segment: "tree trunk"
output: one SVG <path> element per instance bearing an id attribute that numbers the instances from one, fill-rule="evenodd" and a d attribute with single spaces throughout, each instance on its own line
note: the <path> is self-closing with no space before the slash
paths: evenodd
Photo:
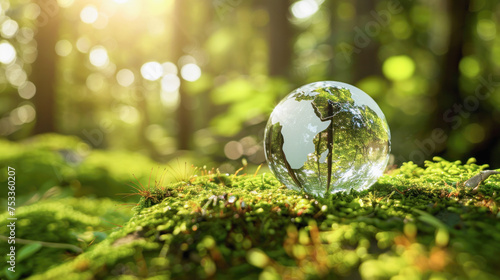
<path id="1" fill-rule="evenodd" d="M 468 11 L 470 0 L 448 0 L 447 5 L 450 27 L 449 36 L 448 51 L 443 58 L 439 81 L 439 85 L 437 91 L 440 100 L 437 100 L 438 108 L 437 108 L 434 122 L 436 126 L 443 127 L 447 127 L 449 126 L 443 118 L 443 114 L 453 106 L 453 104 L 461 104 L 462 102 L 460 93 L 459 80 L 460 73 L 459 68 L 459 64 L 463 56 L 462 50 L 467 33 Z"/>
<path id="2" fill-rule="evenodd" d="M 190 96 L 186 94 L 183 84 L 186 82 L 182 81 L 179 90 L 179 106 L 177 110 L 177 119 L 178 129 L 177 134 L 178 150 L 187 150 L 191 148 L 192 128 L 192 120 L 190 108 Z M 186 46 L 188 39 L 188 34 L 186 34 L 188 11 L 189 7 L 186 4 L 186 0 L 178 0 L 175 2 L 174 17 L 174 29 L 173 52 L 174 62 L 184 55 L 184 47 Z"/>
<path id="3" fill-rule="evenodd" d="M 356 13 L 359 14 L 356 26 L 360 31 L 368 37 L 368 45 L 361 47 L 360 53 L 354 53 L 352 54 L 354 62 L 353 71 L 353 84 L 371 75 L 381 75 L 379 59 L 378 61 L 379 44 L 376 38 L 372 37 L 367 30 L 371 27 L 366 24 L 374 20 L 372 12 L 376 12 L 376 1 L 372 1 L 358 0 L 357 10 Z M 386 27 L 378 27 L 382 29 Z"/>
<path id="4" fill-rule="evenodd" d="M 139 126 L 139 141 L 141 145 L 145 147 L 149 153 L 150 157 L 156 160 L 160 160 L 161 159 L 159 154 L 152 142 L 148 139 L 147 134 L 147 129 L 151 123 L 150 116 L 148 110 L 148 99 L 147 95 L 144 91 L 144 86 L 142 86 L 141 89 L 134 89 L 138 92 L 135 92 L 136 96 L 138 97 L 136 107 L 141 117 L 141 120 Z"/>
<path id="5" fill-rule="evenodd" d="M 290 5 L 289 0 L 266 0 L 270 20 L 269 25 L 269 76 L 288 76 L 291 63 L 292 49 L 292 29 L 288 20 L 289 14 L 289 7 Z"/>
<path id="6" fill-rule="evenodd" d="M 58 39 L 59 29 L 59 9 L 57 5 L 53 7 L 48 2 L 41 0 L 37 0 L 37 4 L 43 8 L 38 20 L 38 30 L 35 36 L 37 44 L 38 55 L 36 60 L 33 64 L 33 70 L 31 76 L 32 80 L 36 86 L 36 94 L 33 100 L 35 105 L 37 117 L 33 132 L 35 134 L 47 133 L 56 131 L 55 117 L 56 113 L 56 70 L 57 56 L 55 52 L 55 46 Z"/>

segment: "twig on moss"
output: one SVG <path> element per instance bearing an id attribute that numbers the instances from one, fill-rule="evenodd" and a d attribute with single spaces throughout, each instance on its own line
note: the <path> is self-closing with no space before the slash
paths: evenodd
<path id="1" fill-rule="evenodd" d="M 478 192 L 477 191 L 481 183 L 485 181 L 486 179 L 492 175 L 500 174 L 500 172 L 499 171 L 491 170 L 484 170 L 486 171 L 481 171 L 476 175 L 472 177 L 465 182 L 465 186 L 473 189 L 474 192 Z"/>
<path id="2" fill-rule="evenodd" d="M 81 253 L 83 253 L 83 250 L 75 245 L 63 243 L 58 243 L 48 242 L 33 240 L 29 240 L 25 239 L 15 238 L 16 242 L 22 244 L 29 244 L 38 243 L 43 246 L 46 247 L 57 248 L 64 249 L 68 249 L 80 254 Z M 9 237 L 1 235 L 0 234 L 0 239 L 3 240 L 7 241 Z"/>

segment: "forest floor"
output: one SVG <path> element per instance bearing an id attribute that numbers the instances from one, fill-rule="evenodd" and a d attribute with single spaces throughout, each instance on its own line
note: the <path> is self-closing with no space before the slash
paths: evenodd
<path id="1" fill-rule="evenodd" d="M 29 279 L 34 280 L 71 279 L 338 279 L 499 279 L 498 254 L 500 247 L 500 175 L 491 176 L 476 188 L 466 187 L 466 181 L 488 167 L 471 159 L 465 164 L 435 158 L 422 168 L 410 162 L 386 173 L 369 189 L 361 192 L 337 193 L 325 198 L 316 198 L 286 188 L 269 173 L 243 174 L 221 174 L 216 171 L 202 170 L 197 176 L 192 174 L 172 183 L 165 184 L 153 178 L 145 184 L 137 182 L 134 190 L 140 198 L 131 206 L 124 206 L 110 199 L 69 197 L 41 199 L 17 208 L 17 237 L 22 241 L 17 244 L 16 273 L 8 272 L 6 266 L 0 273 L 2 279 Z M 7 243 L 1 242 L 0 249 L 7 251 Z M 8 235 L 7 229 L 2 227 L 0 235 Z M 0 218 L 5 221 L 9 215 L 5 211 Z"/>

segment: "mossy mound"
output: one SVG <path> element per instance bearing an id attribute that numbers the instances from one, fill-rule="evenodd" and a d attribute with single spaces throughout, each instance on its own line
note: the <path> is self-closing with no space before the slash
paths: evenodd
<path id="1" fill-rule="evenodd" d="M 215 174 L 192 178 L 189 182 L 180 182 L 146 192 L 130 221 L 84 253 L 67 262 L 28 279 L 167 279 L 171 278 L 192 279 L 214 278 L 221 279 L 329 279 L 343 278 L 361 279 L 496 279 L 500 273 L 497 256 L 500 249 L 500 213 L 498 209 L 500 186 L 500 176 L 491 176 L 477 192 L 465 187 L 462 183 L 487 166 L 477 166 L 472 159 L 464 165 L 435 158 L 435 162 L 427 162 L 425 169 L 409 163 L 381 177 L 376 185 L 363 192 L 339 193 L 323 199 L 318 199 L 286 189 L 270 174 L 238 176 Z"/>
<path id="2" fill-rule="evenodd" d="M 22 279 L 30 275 L 44 272 L 49 268 L 72 259 L 89 248 L 89 244 L 96 244 L 104 240 L 107 236 L 117 225 L 125 223 L 131 216 L 130 208 L 120 208 L 117 202 L 107 199 L 62 198 L 45 200 L 17 208 L 15 214 L 16 257 L 16 273 L 7 272 L 7 267 L 3 266 L 0 272 L 0 279 Z M 10 244 L 2 240 L 0 247 L 1 252 L 9 252 Z M 10 235 L 9 227 L 3 226 L 0 229 L 0 236 L 5 237 Z M 0 213 L 0 220 L 5 221 L 11 217 L 8 212 Z"/>
<path id="3" fill-rule="evenodd" d="M 43 134 L 26 140 L 22 142 L 12 142 L 0 138 L 0 180 L 7 181 L 7 166 L 17 169 L 16 188 L 18 195 L 17 202 L 23 202 L 36 193 L 42 195 L 55 186 L 59 186 L 67 195 L 82 196 L 114 197 L 119 193 L 128 192 L 127 184 L 135 180 L 132 174 L 141 179 L 147 179 L 150 175 L 152 169 L 160 169 L 160 165 L 144 155 L 123 151 L 115 151 L 93 150 L 87 144 L 76 137 L 53 134 Z M 29 195 L 29 197 L 19 197 L 19 195 Z M 0 202 L 4 199 L 0 197 Z"/>

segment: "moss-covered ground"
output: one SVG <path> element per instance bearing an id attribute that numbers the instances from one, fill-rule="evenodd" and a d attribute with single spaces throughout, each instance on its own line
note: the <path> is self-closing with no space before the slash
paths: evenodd
<path id="1" fill-rule="evenodd" d="M 476 191 L 464 186 L 465 181 L 487 167 L 476 165 L 473 159 L 464 164 L 436 158 L 422 168 L 410 163 L 387 173 L 373 186 L 366 191 L 335 194 L 326 198 L 316 198 L 287 189 L 270 174 L 262 173 L 245 175 L 203 174 L 179 182 L 163 185 L 141 181 L 145 185 L 137 189 L 142 195 L 131 219 L 112 230 L 103 230 L 102 239 L 83 247 L 83 253 L 73 252 L 69 249 L 61 249 L 56 253 L 54 248 L 39 248 L 32 258 L 42 251 L 52 263 L 21 261 L 18 266 L 31 265 L 31 280 L 68 279 L 347 279 L 497 279 L 500 275 L 500 211 L 500 175 L 491 176 Z M 82 205 L 90 200 L 67 199 L 36 203 L 19 209 L 19 216 L 26 217 L 23 238 L 38 240 L 37 233 L 42 230 L 53 233 L 53 239 L 44 241 L 71 243 L 70 232 L 87 227 L 86 232 L 95 232 L 101 225 L 103 213 L 97 209 L 100 200 L 94 200 L 88 209 Z M 102 211 L 118 207 L 102 203 Z M 49 257 L 60 256 L 63 251 L 65 259 L 55 261 Z M 44 225 L 43 229 L 30 227 Z"/>

